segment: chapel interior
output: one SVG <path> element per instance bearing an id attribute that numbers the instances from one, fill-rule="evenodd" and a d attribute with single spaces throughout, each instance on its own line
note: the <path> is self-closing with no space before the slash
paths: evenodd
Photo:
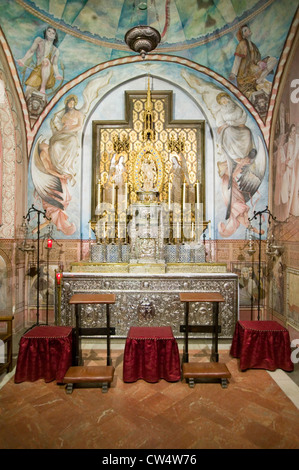
<path id="1" fill-rule="evenodd" d="M 299 150 L 299 13 L 297 0 L 207 0 L 112 0 L 106 3 L 89 0 L 0 0 L 0 449 L 299 449 Z"/>

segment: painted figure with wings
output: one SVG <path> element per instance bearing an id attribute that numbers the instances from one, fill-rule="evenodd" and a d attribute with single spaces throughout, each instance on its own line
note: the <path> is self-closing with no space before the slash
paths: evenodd
<path id="1" fill-rule="evenodd" d="M 111 73 L 104 77 L 90 81 L 85 88 L 83 93 L 84 103 L 80 109 L 75 109 L 78 101 L 77 96 L 72 94 L 67 96 L 64 102 L 65 106 L 62 110 L 58 111 L 51 120 L 52 135 L 48 141 L 41 136 L 37 141 L 33 153 L 31 168 L 31 173 L 32 179 L 36 192 L 42 200 L 42 204 L 47 216 L 56 227 L 60 231 L 69 236 L 73 234 L 76 230 L 75 224 L 69 222 L 66 210 L 71 200 L 71 196 L 68 187 L 69 181 L 72 186 L 76 185 L 77 178 L 80 143 L 79 133 L 81 132 L 85 118 L 92 102 L 98 95 L 98 91 L 110 81 Z M 51 221 L 47 220 L 40 228 L 45 226 Z"/>
<path id="2" fill-rule="evenodd" d="M 250 209 L 249 203 L 257 192 L 263 180 L 266 169 L 266 156 L 262 141 L 258 136 L 258 147 L 256 147 L 251 129 L 246 125 L 247 117 L 245 110 L 231 99 L 230 95 L 221 91 L 218 87 L 185 71 L 181 74 L 188 84 L 200 94 L 208 110 L 211 114 L 211 119 L 216 122 L 218 140 L 217 144 L 219 153 L 221 158 L 217 163 L 219 175 L 222 181 L 222 189 L 223 199 L 227 207 L 226 211 L 225 222 L 219 222 L 218 227 L 219 234 L 223 237 L 231 237 L 241 224 L 248 228 L 248 213 Z"/>
<path id="3" fill-rule="evenodd" d="M 225 203 L 227 207 L 226 216 L 227 223 L 220 222 L 218 228 L 220 235 L 224 237 L 229 237 L 236 231 L 240 224 L 248 227 L 248 217 L 249 207 L 247 204 L 259 188 L 265 173 L 266 165 L 265 153 L 260 140 L 258 152 L 255 145 L 251 130 L 245 124 L 247 117 L 245 112 L 242 108 L 232 101 L 229 95 L 223 92 L 218 94 L 216 98 L 220 107 L 216 121 L 221 151 L 224 155 L 226 159 L 222 162 L 218 162 L 218 170 L 219 174 L 222 179 L 222 191 Z"/>

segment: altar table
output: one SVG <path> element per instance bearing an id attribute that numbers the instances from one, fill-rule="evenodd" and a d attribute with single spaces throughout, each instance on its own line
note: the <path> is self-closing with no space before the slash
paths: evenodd
<path id="1" fill-rule="evenodd" d="M 213 333 L 212 345 L 212 349 L 211 360 L 218 362 L 219 360 L 218 345 L 218 341 L 219 329 L 221 332 L 221 327 L 219 327 L 219 304 L 224 302 L 224 298 L 222 294 L 218 292 L 185 292 L 180 294 L 180 299 L 185 305 L 185 325 L 181 325 L 180 331 L 183 331 L 185 334 L 185 344 L 183 358 L 183 363 L 189 362 L 188 343 L 188 332 L 208 332 Z M 189 304 L 195 302 L 211 302 L 213 307 L 213 325 L 189 325 Z"/>
<path id="2" fill-rule="evenodd" d="M 109 305 L 115 303 L 115 294 L 100 293 L 96 294 L 90 293 L 76 293 L 78 294 L 73 294 L 69 301 L 69 305 L 75 305 L 75 315 L 76 319 L 75 336 L 75 365 L 79 366 L 82 362 L 80 347 L 80 337 L 85 334 L 93 336 L 98 335 L 105 335 L 107 340 L 107 366 L 110 366 L 112 363 L 110 351 L 110 335 L 115 335 L 115 328 L 110 328 L 110 316 Z M 80 316 L 81 306 L 85 304 L 96 305 L 102 304 L 106 305 L 106 328 L 81 328 L 81 320 Z"/>
<path id="3" fill-rule="evenodd" d="M 177 343 L 173 335 L 172 328 L 168 326 L 163 327 L 131 327 L 126 340 L 123 365 L 123 378 L 124 382 L 134 382 L 141 379 L 151 383 L 157 382 L 161 379 L 171 382 L 179 381 L 181 378 L 180 361 L 178 347 Z"/>
<path id="4" fill-rule="evenodd" d="M 233 357 L 240 358 L 240 369 L 245 370 L 251 368 L 259 368 L 273 371 L 277 369 L 282 369 L 288 371 L 292 371 L 294 366 L 291 360 L 291 356 L 290 339 L 288 330 L 275 321 L 238 321 L 236 325 L 230 352 Z"/>
<path id="5" fill-rule="evenodd" d="M 72 327 L 64 326 L 36 326 L 23 335 L 20 341 L 15 377 L 14 379 L 15 383 L 20 383 L 26 381 L 32 382 L 43 378 L 47 382 L 55 380 L 59 383 L 62 382 L 65 374 L 72 362 Z"/>

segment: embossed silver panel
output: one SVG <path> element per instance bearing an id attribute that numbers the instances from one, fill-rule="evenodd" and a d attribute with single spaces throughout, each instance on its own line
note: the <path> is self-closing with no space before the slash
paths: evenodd
<path id="1" fill-rule="evenodd" d="M 221 304 L 219 322 L 222 328 L 220 339 L 231 339 L 233 335 L 235 326 L 238 316 L 238 278 L 236 274 L 230 273 L 153 274 L 111 273 L 65 273 L 62 278 L 61 291 L 56 290 L 56 320 L 58 324 L 74 326 L 74 307 L 69 306 L 69 298 L 76 293 L 116 293 L 116 304 L 110 305 L 111 321 L 111 326 L 116 328 L 116 338 L 126 338 L 130 326 L 171 326 L 175 337 L 181 339 L 180 325 L 184 324 L 184 304 L 180 302 L 179 293 L 184 292 L 200 292 L 209 291 L 220 292 L 226 300 Z M 81 312 L 81 327 L 99 327 L 105 325 L 105 305 L 97 306 L 83 305 Z M 189 320 L 191 324 L 200 324 L 207 325 L 212 324 L 212 303 L 191 303 L 190 308 Z M 204 333 L 193 336 L 197 338 L 208 338 L 212 336 Z"/>

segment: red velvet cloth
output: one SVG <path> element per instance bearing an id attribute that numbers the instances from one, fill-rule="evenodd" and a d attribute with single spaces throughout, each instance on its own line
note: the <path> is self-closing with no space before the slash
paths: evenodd
<path id="1" fill-rule="evenodd" d="M 140 379 L 153 383 L 157 382 L 161 379 L 171 382 L 179 381 L 181 377 L 179 352 L 177 343 L 173 335 L 171 327 L 131 327 L 129 331 L 125 346 L 123 366 L 123 378 L 124 382 L 134 382 Z"/>
<path id="2" fill-rule="evenodd" d="M 233 357 L 240 358 L 240 369 L 245 370 L 251 368 L 259 368 L 273 371 L 277 369 L 282 369 L 288 371 L 292 371 L 294 366 L 291 360 L 291 356 L 290 339 L 288 330 L 275 321 L 237 321 L 230 352 Z"/>
<path id="3" fill-rule="evenodd" d="M 44 379 L 46 383 L 55 380 L 59 383 L 62 381 L 67 370 L 72 365 L 72 327 L 56 326 L 36 326 L 23 335 L 20 342 L 15 378 L 15 383 L 20 383 L 26 381 L 32 382 L 40 379 Z"/>

